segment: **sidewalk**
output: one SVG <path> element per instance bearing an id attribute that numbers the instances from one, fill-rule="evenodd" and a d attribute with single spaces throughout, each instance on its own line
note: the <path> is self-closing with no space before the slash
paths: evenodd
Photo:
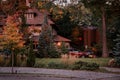
<path id="1" fill-rule="evenodd" d="M 106 69 L 108 71 L 112 72 L 116 72 L 120 73 L 120 68 L 116 68 L 108 67 L 100 67 Z"/>
<path id="2" fill-rule="evenodd" d="M 73 77 L 85 79 L 88 80 L 86 79 L 91 80 L 102 80 L 104 78 L 111 78 L 115 77 L 119 79 L 116 80 L 120 80 L 120 74 L 105 73 L 98 72 L 86 71 L 81 71 L 73 70 L 75 71 L 71 70 L 67 70 L 53 69 L 49 69 L 37 68 L 23 67 L 14 67 L 14 72 L 19 73 L 25 73 L 29 74 L 27 73 L 34 74 L 49 75 L 63 76 L 68 77 Z M 11 73 L 11 69 L 13 68 L 9 67 L 0 67 L 0 73 Z"/>

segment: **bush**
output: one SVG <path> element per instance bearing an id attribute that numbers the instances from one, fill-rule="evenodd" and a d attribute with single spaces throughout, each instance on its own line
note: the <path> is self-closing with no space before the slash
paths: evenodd
<path id="1" fill-rule="evenodd" d="M 51 49 L 51 51 L 50 49 L 48 54 L 50 58 L 59 58 L 60 56 L 60 54 L 55 50 Z"/>
<path id="2" fill-rule="evenodd" d="M 27 66 L 30 67 L 34 66 L 35 62 L 35 57 L 33 53 L 29 53 L 27 61 Z"/>
<path id="3" fill-rule="evenodd" d="M 60 49 L 62 54 L 67 54 L 69 52 L 67 47 L 66 46 L 64 42 L 62 42 Z"/>
<path id="4" fill-rule="evenodd" d="M 60 56 L 60 55 L 56 48 L 54 44 L 51 44 L 51 46 L 49 50 L 48 49 L 48 54 L 49 58 L 59 58 Z"/>
<path id="5" fill-rule="evenodd" d="M 68 67 L 68 65 L 66 64 L 53 62 L 51 62 L 48 64 L 48 68 L 61 69 L 67 69 Z"/>
<path id="6" fill-rule="evenodd" d="M 116 57 L 115 59 L 115 63 L 114 66 L 116 67 L 120 67 L 120 57 Z"/>
<path id="7" fill-rule="evenodd" d="M 75 62 L 72 68 L 73 70 L 77 70 L 81 69 L 82 66 L 88 64 L 86 62 L 78 61 L 79 62 Z"/>
<path id="8" fill-rule="evenodd" d="M 40 68 L 47 68 L 47 66 L 43 63 L 37 63 L 33 66 L 35 67 Z"/>
<path id="9" fill-rule="evenodd" d="M 75 62 L 72 68 L 74 70 L 95 70 L 99 69 L 99 65 L 95 63 L 91 63 L 80 61 L 76 62 Z"/>

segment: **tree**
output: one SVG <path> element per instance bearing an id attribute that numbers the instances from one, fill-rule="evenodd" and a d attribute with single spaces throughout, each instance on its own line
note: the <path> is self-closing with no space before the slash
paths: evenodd
<path id="1" fill-rule="evenodd" d="M 70 16 L 70 13 L 64 13 L 62 18 L 60 18 L 55 21 L 56 27 L 55 27 L 58 32 L 58 34 L 59 34 L 65 37 L 70 38 L 71 36 L 72 29 L 77 25 L 73 20 L 72 22 L 69 16 Z"/>
<path id="2" fill-rule="evenodd" d="M 19 27 L 20 29 L 19 25 L 20 25 L 18 18 L 17 20 L 18 15 L 16 13 L 15 15 L 9 16 L 8 17 L 6 22 L 6 26 L 2 27 L 4 28 L 3 31 L 3 35 L 2 35 L 0 43 L 1 43 L 2 47 L 2 48 L 13 49 L 14 47 L 14 49 L 18 48 L 22 48 L 24 45 L 24 41 L 22 35 L 23 37 L 22 33 L 20 33 Z"/>
<path id="3" fill-rule="evenodd" d="M 11 54 L 11 57 L 12 61 L 11 59 L 12 63 L 12 74 L 13 72 L 13 66 L 17 65 L 16 64 L 16 59 L 15 61 L 16 57 L 17 54 L 14 54 L 16 51 L 17 50 L 23 47 L 24 47 L 24 41 L 22 35 L 23 37 L 22 33 L 20 33 L 19 27 L 20 29 L 19 25 L 20 25 L 18 18 L 17 20 L 18 15 L 16 14 L 13 15 L 9 16 L 8 17 L 6 20 L 6 25 L 2 28 L 5 28 L 3 30 L 3 34 L 0 40 L 1 47 L 2 49 L 6 49 L 10 50 Z"/>
<path id="4" fill-rule="evenodd" d="M 81 2 L 77 3 L 79 4 L 73 4 L 75 5 L 72 4 L 66 7 L 65 6 L 65 11 L 68 11 L 70 15 L 69 16 L 71 21 L 73 21 L 77 23 L 77 25 L 82 26 L 90 25 L 91 15 L 91 13 L 89 9 L 85 7 L 83 3 Z"/>
<path id="5" fill-rule="evenodd" d="M 109 55 L 113 57 L 114 57 L 115 62 L 114 66 L 119 67 L 120 67 L 120 16 L 116 15 L 119 16 L 114 18 L 116 19 L 113 19 L 113 21 L 112 25 L 109 29 L 109 34 L 108 32 L 109 36 L 108 36 L 111 41 L 111 42 L 112 46 L 111 44 L 112 48 L 111 46 L 112 51 L 111 49 L 112 52 L 113 53 Z"/>
<path id="6" fill-rule="evenodd" d="M 16 10 L 15 5 L 16 7 L 16 1 L 18 0 L 0 0 L 0 6 L 2 10 L 5 14 L 13 14 Z"/>
<path id="7" fill-rule="evenodd" d="M 85 5 L 90 8 L 93 13 L 94 11 L 93 15 L 96 15 L 96 13 L 98 17 L 101 17 L 102 22 L 101 20 L 102 26 L 102 39 L 103 45 L 102 46 L 103 48 L 102 53 L 103 51 L 102 56 L 104 57 L 108 57 L 109 53 L 108 55 L 107 46 L 107 40 L 106 37 L 107 39 L 106 32 L 107 29 L 106 24 L 108 27 L 108 23 L 110 23 L 109 20 L 110 20 L 110 16 L 108 17 L 107 18 L 108 14 L 111 15 L 109 13 L 113 14 L 115 17 L 116 13 L 119 14 L 120 10 L 120 3 L 119 5 L 120 1 L 118 0 L 99 0 L 101 1 L 95 0 L 82 0 Z"/>
<path id="8" fill-rule="evenodd" d="M 90 7 L 92 11 L 93 9 L 93 12 L 97 12 L 95 14 L 101 15 L 102 23 L 102 41 L 103 45 L 102 46 L 103 48 L 102 53 L 102 57 L 108 57 L 107 45 L 106 32 L 106 17 L 105 16 L 106 12 L 105 14 L 106 10 L 106 3 L 105 5 L 106 1 L 104 0 L 99 0 L 101 1 L 95 0 L 90 0 L 92 1 L 88 0 L 83 0 L 83 3 L 87 5 L 86 6 L 88 5 L 89 9 Z"/>
<path id="9" fill-rule="evenodd" d="M 64 13 L 62 8 L 61 8 L 57 6 L 52 2 L 55 0 L 45 0 L 47 1 L 37 0 L 39 1 L 35 1 L 31 4 L 33 5 L 41 11 L 47 10 L 50 14 L 51 12 L 52 18 L 55 22 L 56 20 L 62 18 L 62 14 Z"/>
<path id="10" fill-rule="evenodd" d="M 48 57 L 49 50 L 51 46 L 51 45 L 53 42 L 52 28 L 51 27 L 48 23 L 46 14 L 44 20 L 42 27 L 42 30 L 39 37 L 39 53 L 41 57 Z"/>
<path id="11" fill-rule="evenodd" d="M 109 47 L 112 51 L 114 45 L 116 44 L 114 40 L 115 38 L 116 40 L 117 35 L 120 34 L 120 16 L 116 16 L 114 19 L 113 18 L 111 22 L 113 23 L 111 23 L 109 28 L 108 29 L 107 33 L 107 37 L 109 41 Z"/>
<path id="12" fill-rule="evenodd" d="M 117 38 L 115 39 L 114 40 L 115 44 L 113 48 L 113 54 L 115 58 L 115 65 L 114 66 L 120 67 L 120 34 L 117 34 Z"/>
<path id="13" fill-rule="evenodd" d="M 112 0 L 112 5 L 108 7 L 110 7 L 107 11 L 107 16 L 108 14 L 107 18 L 108 17 L 107 23 L 109 26 L 107 29 L 107 36 L 109 44 L 109 49 L 112 50 L 114 45 L 115 45 L 115 41 L 113 40 L 118 36 L 115 34 L 120 34 L 119 32 L 120 32 L 119 30 L 120 28 L 119 24 L 120 26 L 120 7 L 119 0 L 114 0 L 113 2 Z M 107 4 L 108 4 L 108 3 L 107 2 Z M 111 14 L 112 14 L 112 15 L 111 16 Z"/>
<path id="14" fill-rule="evenodd" d="M 27 65 L 29 67 L 33 67 L 35 63 L 35 55 L 33 49 L 33 43 L 30 39 L 30 43 L 28 47 L 28 52 Z"/>
<path id="15" fill-rule="evenodd" d="M 118 33 L 116 39 L 114 39 L 115 44 L 113 48 L 113 55 L 116 57 L 120 57 L 120 35 Z"/>

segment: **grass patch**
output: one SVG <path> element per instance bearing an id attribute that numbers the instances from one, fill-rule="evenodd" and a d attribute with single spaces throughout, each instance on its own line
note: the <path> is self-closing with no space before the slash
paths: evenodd
<path id="1" fill-rule="evenodd" d="M 96 63 L 100 65 L 100 67 L 103 67 L 108 66 L 108 63 L 111 58 L 80 58 L 79 60 L 86 62 L 92 63 Z"/>
<path id="2" fill-rule="evenodd" d="M 111 58 L 80 58 L 76 59 L 79 61 L 80 60 L 86 62 L 92 63 L 96 63 L 100 65 L 100 67 L 104 67 L 107 66 L 108 62 Z M 62 62 L 60 58 L 41 58 L 43 59 L 39 58 L 36 58 L 36 64 L 34 65 L 38 65 L 36 67 L 40 65 L 38 64 L 42 64 L 42 66 L 46 66 L 50 63 L 53 62 L 57 63 L 61 63 Z"/>
<path id="3" fill-rule="evenodd" d="M 36 67 L 43 68 L 47 68 L 48 66 L 48 64 L 53 63 L 51 62 L 60 63 L 61 62 L 60 58 L 36 58 L 35 68 Z"/>
<path id="4" fill-rule="evenodd" d="M 60 58 L 36 58 L 36 63 L 40 63 L 49 64 L 51 62 L 59 62 L 57 63 L 61 62 Z"/>

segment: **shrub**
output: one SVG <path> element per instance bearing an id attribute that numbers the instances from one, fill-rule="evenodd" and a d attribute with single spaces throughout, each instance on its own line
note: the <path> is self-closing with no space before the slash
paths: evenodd
<path id="1" fill-rule="evenodd" d="M 48 56 L 51 58 L 59 58 L 60 56 L 59 52 L 57 51 L 56 46 L 52 43 L 48 52 Z"/>
<path id="2" fill-rule="evenodd" d="M 117 34 L 116 35 L 116 39 L 113 40 L 115 44 L 113 48 L 113 54 L 115 58 L 115 62 L 114 66 L 116 67 L 120 67 L 120 33 L 119 33 Z"/>
<path id="3" fill-rule="evenodd" d="M 47 66 L 43 63 L 37 63 L 33 66 L 35 67 L 40 68 L 46 68 Z"/>
<path id="4" fill-rule="evenodd" d="M 67 47 L 66 46 L 64 42 L 62 42 L 60 49 L 61 49 L 61 53 L 64 54 L 68 54 L 68 52 L 69 52 Z"/>
<path id="5" fill-rule="evenodd" d="M 115 65 L 114 63 L 115 67 L 120 67 L 120 57 L 116 57 L 115 60 Z"/>
<path id="6" fill-rule="evenodd" d="M 51 50 L 49 53 L 49 57 L 52 58 L 59 58 L 60 56 L 60 54 L 56 51 Z"/>
<path id="7" fill-rule="evenodd" d="M 80 61 L 76 62 L 75 62 L 72 68 L 74 70 L 94 70 L 99 69 L 99 65 L 95 63 L 91 63 Z"/>
<path id="8" fill-rule="evenodd" d="M 48 63 L 48 68 L 61 69 L 67 69 L 68 67 L 68 65 L 66 64 L 53 62 L 49 62 L 51 63 Z"/>

